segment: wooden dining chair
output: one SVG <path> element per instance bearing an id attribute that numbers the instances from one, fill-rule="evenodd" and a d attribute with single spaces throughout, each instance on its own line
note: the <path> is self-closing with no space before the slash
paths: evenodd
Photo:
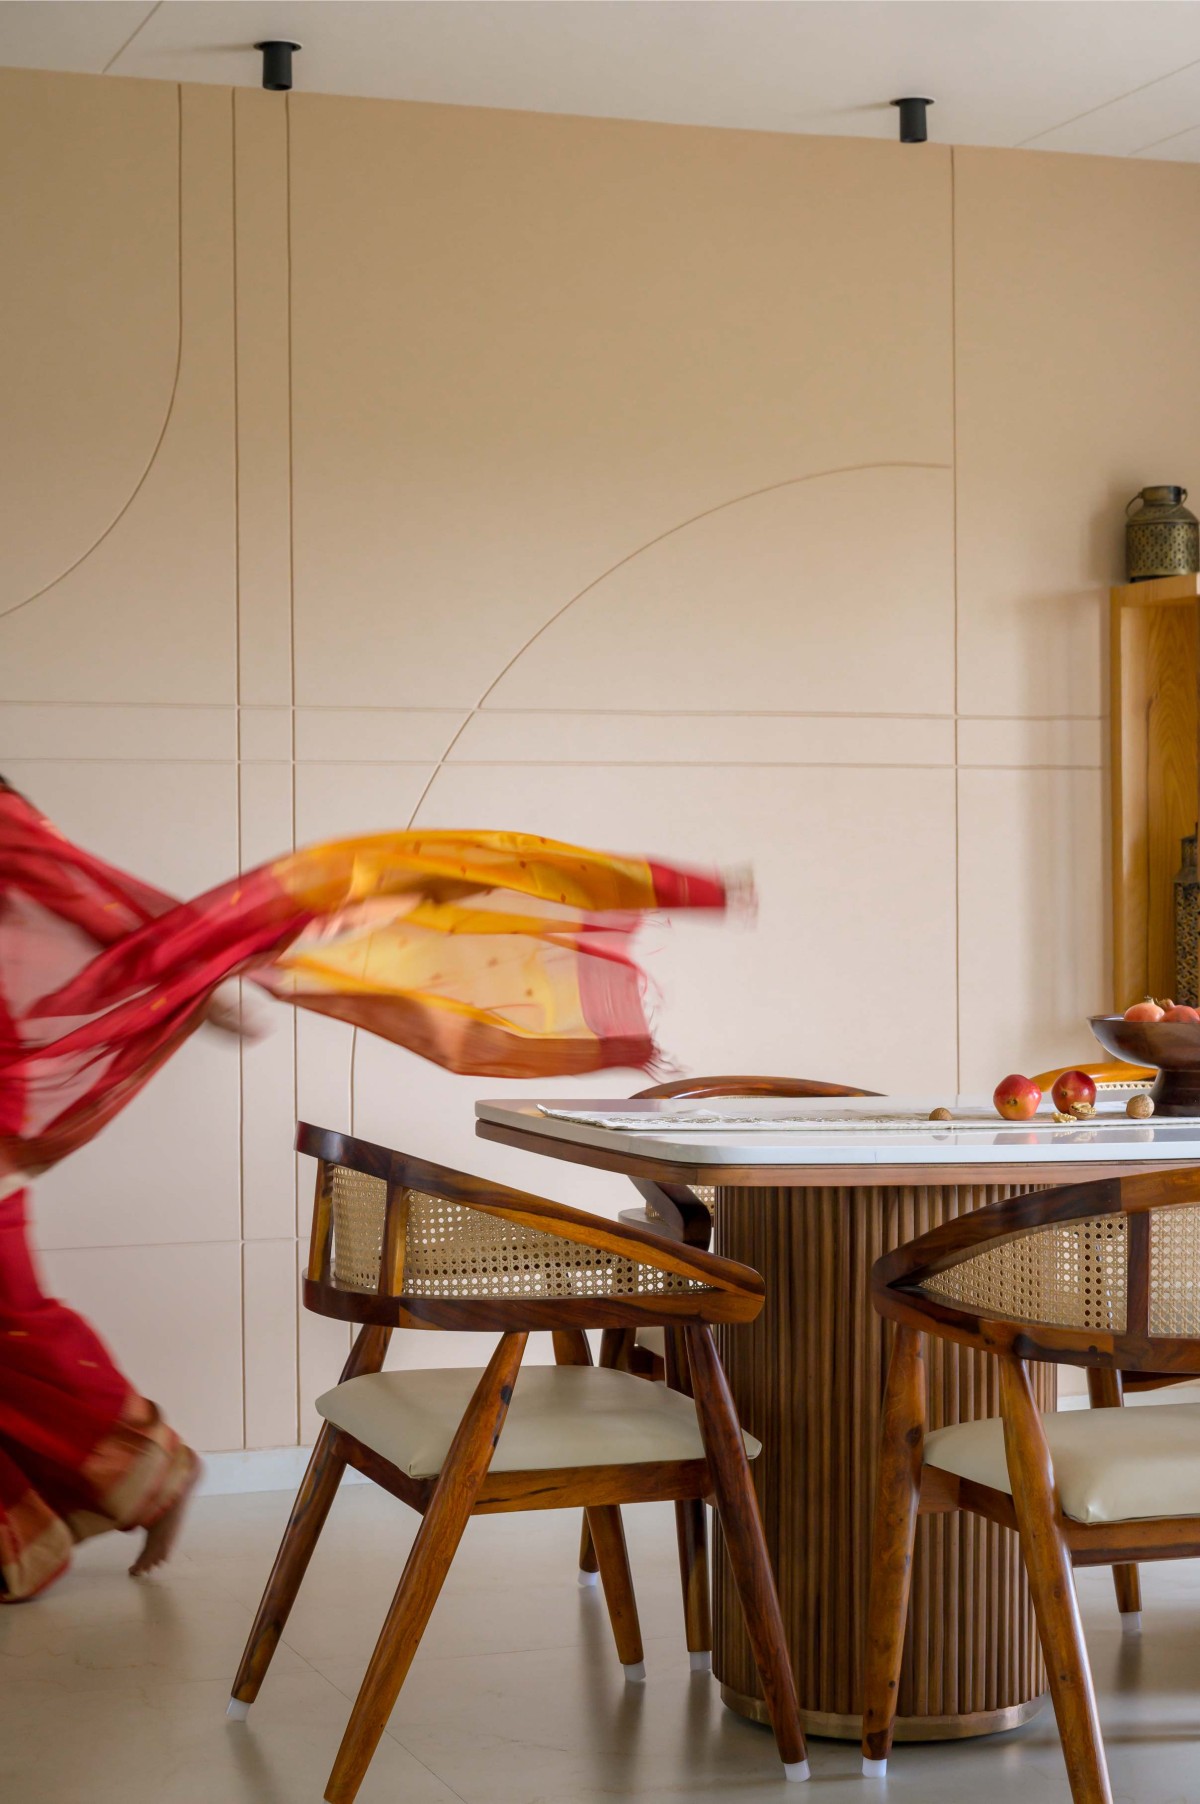
<path id="1" fill-rule="evenodd" d="M 689 1653 L 694 1670 L 711 1668 L 711 1633 L 706 1523 L 703 1504 L 688 1499 L 677 1504 L 677 1536 Z M 635 1093 L 633 1100 L 781 1097 L 806 1098 L 868 1096 L 876 1093 L 845 1085 L 812 1079 L 741 1075 L 689 1077 L 650 1086 Z M 680 1336 L 662 1325 L 610 1330 L 601 1340 L 600 1365 L 628 1371 L 686 1392 L 689 1387 L 689 1368 Z M 715 1192 L 706 1186 L 666 1186 L 635 1177 L 632 1181 L 645 1203 L 647 1227 L 685 1244 L 707 1249 L 711 1241 Z M 586 1514 L 581 1533 L 578 1577 L 580 1585 L 595 1585 L 600 1572 Z"/>
<path id="2" fill-rule="evenodd" d="M 965 1510 L 1018 1532 L 1075 1804 L 1111 1804 L 1111 1793 L 1072 1568 L 1200 1556 L 1200 1404 L 1038 1413 L 1029 1381 L 1027 1361 L 1078 1365 L 1110 1382 L 1120 1371 L 1200 1376 L 1200 1170 L 1177 1168 L 1023 1194 L 958 1217 L 886 1255 L 873 1267 L 874 1306 L 895 1324 L 885 1400 L 866 1637 L 864 1773 L 885 1772 L 894 1726 L 916 1522 L 919 1514 Z M 929 1335 L 986 1352 L 999 1360 L 1001 1417 L 926 1431 L 922 1344 Z"/>
<path id="3" fill-rule="evenodd" d="M 618 1655 L 629 1681 L 644 1680 L 643 1648 L 620 1513 L 622 1503 L 711 1499 L 715 1503 L 786 1776 L 809 1777 L 796 1688 L 748 1461 L 760 1445 L 742 1433 L 712 1336 L 712 1323 L 752 1320 L 762 1308 L 763 1282 L 755 1271 L 705 1252 L 354 1138 L 301 1124 L 296 1146 L 317 1161 L 317 1185 L 304 1302 L 311 1310 L 361 1325 L 339 1384 L 317 1401 L 323 1424 L 237 1672 L 228 1713 L 243 1719 L 259 1691 L 345 1468 L 350 1464 L 415 1509 L 423 1518 L 352 1711 L 324 1796 L 332 1804 L 351 1804 L 383 1732 L 471 1515 L 582 1506 L 587 1510 Z M 592 1365 L 586 1332 L 668 1322 L 682 1331 L 694 1397 Z M 486 1369 L 381 1371 L 391 1334 L 396 1328 L 488 1331 L 501 1337 Z M 529 1333 L 552 1331 L 556 1365 L 521 1365 Z"/>
<path id="4" fill-rule="evenodd" d="M 1097 1088 L 1098 1098 L 1135 1089 L 1148 1090 L 1157 1075 L 1155 1070 L 1118 1061 L 1105 1061 L 1056 1067 L 1036 1075 L 1032 1080 L 1046 1096 L 1056 1080 L 1069 1071 L 1080 1070 L 1093 1078 Z M 1123 1372 L 1093 1369 L 1087 1373 L 1089 1404 L 1092 1408 L 1121 1407 L 1127 1395 L 1165 1388 L 1188 1382 L 1188 1375 L 1172 1375 L 1154 1372 Z M 1113 1580 L 1118 1609 L 1124 1633 L 1138 1633 L 1141 1627 L 1141 1589 L 1137 1564 L 1121 1563 L 1113 1566 Z"/>

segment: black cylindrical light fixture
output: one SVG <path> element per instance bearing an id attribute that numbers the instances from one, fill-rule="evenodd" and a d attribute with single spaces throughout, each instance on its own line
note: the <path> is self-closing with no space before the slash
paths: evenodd
<path id="1" fill-rule="evenodd" d="M 294 52 L 303 48 L 299 43 L 286 40 L 269 40 L 256 43 L 255 48 L 261 52 L 263 58 L 262 85 L 265 90 L 289 92 L 293 85 L 292 61 Z"/>
<path id="2" fill-rule="evenodd" d="M 929 97 L 904 97 L 892 101 L 891 104 L 900 110 L 899 135 L 901 143 L 923 143 L 927 141 L 927 108 L 936 103 Z"/>

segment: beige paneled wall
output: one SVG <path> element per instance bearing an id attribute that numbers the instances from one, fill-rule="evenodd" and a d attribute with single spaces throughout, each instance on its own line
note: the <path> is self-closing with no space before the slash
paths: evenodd
<path id="1" fill-rule="evenodd" d="M 1082 1017 L 1105 998 L 1103 592 L 1118 570 L 1120 504 L 1142 483 L 1197 475 L 1200 410 L 1188 328 L 1200 238 L 1200 171 L 1187 167 L 765 135 L 3 72 L 0 244 L 23 278 L 0 342 L 6 530 L 0 560 L 0 764 L 77 837 L 183 894 L 313 836 L 407 823 L 507 825 L 683 858 L 754 864 L 762 903 L 753 929 L 679 923 L 652 942 L 667 1045 L 686 1066 L 798 1071 L 944 1095 L 1086 1051 Z M 627 1201 L 615 1181 L 476 1144 L 471 1103 L 503 1086 L 456 1079 L 333 1023 L 275 1010 L 268 1039 L 240 1051 L 200 1035 L 108 1134 L 39 1187 L 39 1229 L 53 1283 L 89 1309 L 134 1371 L 199 1443 L 212 1448 L 283 1445 L 309 1432 L 309 1398 L 331 1380 L 346 1332 L 297 1311 L 296 1270 L 309 1197 L 288 1149 L 297 1111 L 612 1211 Z M 445 1344 L 410 1336 L 402 1358 L 445 1358 Z"/>
<path id="2" fill-rule="evenodd" d="M 1200 488 L 1200 377 L 1190 296 L 1200 282 L 1200 173 L 1192 166 L 1049 154 L 955 151 L 960 926 L 963 1081 L 983 1085 L 994 1071 L 1058 1063 L 1092 997 L 1110 1003 L 1106 816 L 1107 584 L 1122 579 L 1123 505 L 1147 482 L 1176 481 Z"/>

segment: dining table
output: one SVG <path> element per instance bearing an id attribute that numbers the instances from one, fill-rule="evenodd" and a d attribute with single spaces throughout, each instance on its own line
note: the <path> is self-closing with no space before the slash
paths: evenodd
<path id="1" fill-rule="evenodd" d="M 478 1102 L 475 1131 L 482 1139 L 655 1186 L 696 1191 L 713 1206 L 713 1250 L 755 1268 L 765 1280 L 765 1304 L 756 1322 L 719 1329 L 720 1350 L 743 1426 L 763 1443 L 753 1470 L 807 1730 L 818 1737 L 857 1738 L 860 1732 L 872 1522 L 889 1333 L 871 1305 L 871 1268 L 883 1253 L 955 1216 L 1022 1192 L 1156 1168 L 1195 1165 L 1200 1200 L 1200 1120 L 1134 1120 L 1125 1113 L 1127 1092 L 1105 1092 L 1092 1119 L 1057 1123 L 1047 1104 L 1028 1121 L 1002 1121 L 988 1101 L 970 1097 L 722 1098 L 718 1100 L 510 1099 Z M 1016 1537 L 1011 1531 L 964 1512 L 925 1515 L 918 1525 L 897 1728 L 898 1739 L 919 1740 L 975 1736 L 1017 1727 L 1046 1702 L 1046 1676 Z M 999 1415 L 998 1375 L 991 1357 L 938 1340 L 926 1347 L 929 1427 Z M 727 1706 L 765 1722 L 765 1706 L 718 1531 L 713 1550 L 713 1669 Z M 1056 1406 L 1056 1367 L 1037 1364 L 1030 1369 L 1040 1407 Z M 929 1119 L 943 1104 L 952 1120 Z"/>

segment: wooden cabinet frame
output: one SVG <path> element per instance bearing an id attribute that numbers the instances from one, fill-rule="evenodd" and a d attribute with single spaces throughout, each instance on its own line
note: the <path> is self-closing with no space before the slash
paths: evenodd
<path id="1" fill-rule="evenodd" d="M 1181 861 L 1180 839 L 1194 831 L 1200 809 L 1200 711 L 1198 707 L 1198 668 L 1200 664 L 1200 577 L 1188 575 L 1114 587 L 1111 592 L 1111 645 L 1113 1006 L 1118 1012 L 1145 995 L 1171 995 L 1175 988 L 1173 881 Z"/>

